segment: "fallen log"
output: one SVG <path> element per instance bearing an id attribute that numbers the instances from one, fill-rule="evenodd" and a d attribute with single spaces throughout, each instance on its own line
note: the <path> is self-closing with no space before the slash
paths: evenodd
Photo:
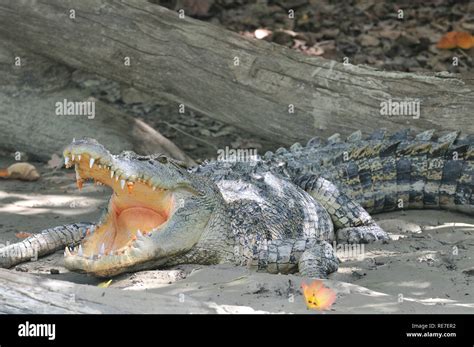
<path id="1" fill-rule="evenodd" d="M 217 311 L 208 303 L 204 303 L 187 296 L 185 303 L 180 302 L 179 297 L 142 291 L 129 291 L 113 288 L 101 288 L 93 286 L 77 284 L 4 269 L 0 269 L 0 314 L 85 314 L 152 313 L 174 314 L 179 313 L 213 313 Z"/>
<path id="2" fill-rule="evenodd" d="M 71 85 L 70 81 L 71 77 L 70 69 L 57 63 L 34 54 L 26 52 L 10 45 L 3 44 L 0 48 L 0 73 L 2 77 L 0 81 L 0 148 L 13 153 L 26 152 L 32 160 L 48 161 L 53 153 L 61 154 L 64 147 L 74 139 L 86 136 L 95 138 L 116 153 L 126 150 L 133 150 L 141 154 L 163 153 L 189 164 L 195 163 L 170 141 L 145 123 L 99 100 L 90 98 L 86 91 Z M 62 109 L 70 103 L 77 105 L 93 105 L 93 114 L 57 114 L 58 107 Z M 12 63 L 17 55 L 21 57 L 21 65 L 17 66 Z"/>
<path id="3" fill-rule="evenodd" d="M 378 71 L 369 67 L 338 63 L 304 55 L 270 43 L 248 39 L 210 24 L 185 17 L 151 3 L 137 0 L 68 0 L 28 1 L 4 0 L 0 5 L 0 36 L 24 47 L 74 67 L 90 71 L 127 84 L 165 99 L 181 103 L 208 116 L 285 144 L 306 140 L 315 135 L 330 135 L 336 132 L 347 134 L 359 128 L 365 133 L 381 127 L 393 130 L 408 126 L 417 129 L 462 129 L 470 133 L 474 132 L 474 124 L 471 120 L 474 103 L 473 77 L 464 76 L 464 80 L 446 73 L 427 75 Z M 381 115 L 382 103 L 410 101 L 420 101 L 420 114 Z"/>

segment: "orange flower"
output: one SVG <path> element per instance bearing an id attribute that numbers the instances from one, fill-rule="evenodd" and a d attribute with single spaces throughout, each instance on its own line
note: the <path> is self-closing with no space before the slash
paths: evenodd
<path id="1" fill-rule="evenodd" d="M 453 31 L 446 34 L 438 41 L 437 48 L 444 49 L 452 49 L 458 47 L 466 50 L 474 47 L 474 36 L 466 32 L 457 32 Z"/>
<path id="2" fill-rule="evenodd" d="M 336 299 L 336 293 L 332 289 L 325 287 L 321 280 L 316 280 L 308 285 L 303 282 L 301 286 L 303 290 L 303 294 L 306 302 L 307 307 L 311 309 L 324 310 L 329 309 Z"/>

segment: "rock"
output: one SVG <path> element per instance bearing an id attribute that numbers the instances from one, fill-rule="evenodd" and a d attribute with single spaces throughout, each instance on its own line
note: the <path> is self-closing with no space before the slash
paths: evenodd
<path id="1" fill-rule="evenodd" d="M 261 29 L 263 28 L 255 30 L 254 34 L 255 38 L 259 39 L 263 39 L 268 36 L 271 35 L 272 32 L 271 31 L 267 29 Z"/>
<path id="2" fill-rule="evenodd" d="M 380 42 L 380 40 L 373 36 L 371 35 L 363 34 L 359 36 L 359 41 L 361 45 L 365 47 L 369 47 L 378 46 Z"/>
<path id="3" fill-rule="evenodd" d="M 293 36 L 288 33 L 284 31 L 277 31 L 272 34 L 272 41 L 278 44 L 291 46 L 291 45 L 293 42 Z"/>
<path id="4" fill-rule="evenodd" d="M 463 269 L 462 272 L 462 273 L 467 275 L 470 276 L 474 276 L 474 267 L 470 267 L 472 268 Z"/>
<path id="5" fill-rule="evenodd" d="M 402 32 L 395 30 L 384 29 L 378 33 L 380 37 L 392 40 L 395 40 L 399 38 Z"/>
<path id="6" fill-rule="evenodd" d="M 406 59 L 405 59 L 402 66 L 407 71 L 409 71 L 409 69 L 418 68 L 421 66 L 415 58 L 408 58 Z"/>
<path id="7" fill-rule="evenodd" d="M 56 275 L 60 273 L 61 272 L 57 269 L 54 268 L 50 269 L 50 273 L 54 275 Z"/>
<path id="8" fill-rule="evenodd" d="M 433 29 L 434 28 L 423 26 L 415 28 L 417 29 L 413 32 L 414 36 L 418 37 L 427 41 L 432 44 L 437 43 L 439 39 L 438 31 Z"/>
<path id="9" fill-rule="evenodd" d="M 397 41 L 400 45 L 405 46 L 415 46 L 420 44 L 420 39 L 415 36 L 408 34 L 405 33 L 401 35 Z"/>
<path id="10" fill-rule="evenodd" d="M 72 81 L 85 88 L 98 88 L 102 85 L 107 83 L 108 81 L 104 78 L 95 74 L 94 74 L 79 70 L 75 70 L 72 74 L 71 77 Z"/>
<path id="11" fill-rule="evenodd" d="M 336 42 L 336 45 L 339 50 L 345 54 L 349 56 L 353 55 L 359 51 L 359 49 L 358 45 L 353 42 L 345 40 L 341 40 L 338 42 Z"/>
<path id="12" fill-rule="evenodd" d="M 152 96 L 137 90 L 133 87 L 121 86 L 121 97 L 123 102 L 127 104 L 149 103 L 151 103 L 155 102 L 156 98 Z"/>
<path id="13" fill-rule="evenodd" d="M 192 16 L 207 16 L 210 8 L 214 1 L 215 0 L 184 0 L 183 3 L 183 8 L 188 15 Z"/>
<path id="14" fill-rule="evenodd" d="M 211 132 L 207 129 L 199 129 L 199 133 L 204 136 L 207 137 L 211 136 Z"/>
<path id="15" fill-rule="evenodd" d="M 35 181 L 39 179 L 40 175 L 37 170 L 36 167 L 28 163 L 22 162 L 20 163 L 16 163 L 9 166 L 6 170 L 7 173 L 5 175 L 1 175 L 5 178 L 12 179 L 16 179 L 26 181 Z"/>
<path id="16" fill-rule="evenodd" d="M 277 3 L 282 7 L 288 10 L 291 9 L 295 9 L 297 8 L 308 4 L 308 0 L 287 0 L 283 1 L 278 1 Z"/>
<path id="17" fill-rule="evenodd" d="M 322 31 L 322 35 L 323 39 L 332 39 L 336 38 L 339 35 L 340 31 L 338 28 L 333 28 L 329 29 L 326 29 Z"/>
<path id="18" fill-rule="evenodd" d="M 468 31 L 474 31 L 474 23 L 463 22 L 461 25 L 462 28 Z"/>

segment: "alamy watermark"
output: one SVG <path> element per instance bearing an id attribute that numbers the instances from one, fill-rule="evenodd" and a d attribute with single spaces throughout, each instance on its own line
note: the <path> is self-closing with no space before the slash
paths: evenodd
<path id="1" fill-rule="evenodd" d="M 341 258 L 350 259 L 355 259 L 360 260 L 364 258 L 365 256 L 365 249 L 364 244 L 353 243 L 351 244 L 337 244 L 335 240 L 333 243 L 333 248 L 337 256 Z"/>
<path id="2" fill-rule="evenodd" d="M 24 323 L 18 325 L 18 337 L 46 337 L 50 340 L 55 340 L 56 333 L 56 327 L 54 323 L 48 324 L 44 324 L 30 323 L 28 320 Z"/>
<path id="3" fill-rule="evenodd" d="M 223 149 L 217 149 L 217 160 L 227 162 L 249 162 L 251 166 L 256 164 L 258 160 L 257 149 L 238 149 L 230 148 L 227 146 Z"/>
<path id="4" fill-rule="evenodd" d="M 383 116 L 390 116 L 388 117 L 397 116 L 409 116 L 416 120 L 420 118 L 420 99 L 415 99 L 395 100 L 389 99 L 380 103 L 380 114 Z"/>
<path id="5" fill-rule="evenodd" d="M 83 101 L 79 102 L 69 101 L 65 98 L 63 101 L 59 101 L 55 103 L 55 111 L 56 115 L 61 116 L 87 116 L 88 119 L 95 119 L 95 101 Z"/>

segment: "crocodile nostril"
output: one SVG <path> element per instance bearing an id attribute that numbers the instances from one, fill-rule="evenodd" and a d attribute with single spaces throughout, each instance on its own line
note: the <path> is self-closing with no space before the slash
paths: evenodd
<path id="1" fill-rule="evenodd" d="M 167 157 L 163 156 L 159 156 L 161 157 L 156 158 L 157 161 L 163 164 L 169 163 L 168 162 L 168 161 Z"/>

